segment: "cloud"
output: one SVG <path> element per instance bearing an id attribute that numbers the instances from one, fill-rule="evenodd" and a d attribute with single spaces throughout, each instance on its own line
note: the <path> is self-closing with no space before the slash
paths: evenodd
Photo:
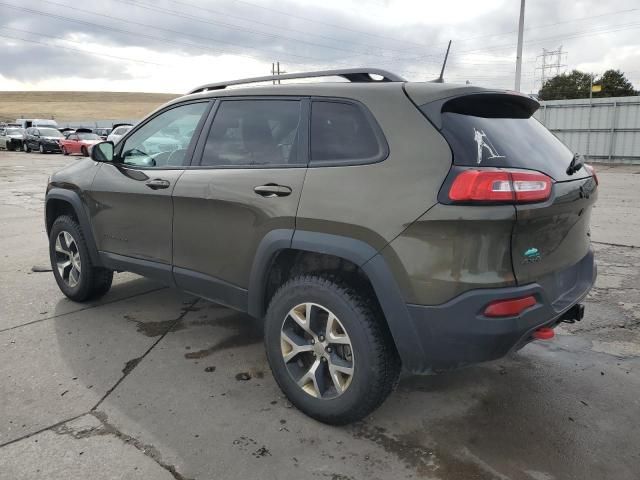
<path id="1" fill-rule="evenodd" d="M 1 0 L 0 33 L 6 46 L 0 50 L 2 74 L 12 88 L 29 87 L 70 88 L 80 83 L 86 90 L 96 88 L 179 92 L 204 82 L 267 74 L 273 61 L 279 61 L 287 71 L 358 66 L 381 66 L 417 81 L 437 76 L 448 39 L 454 40 L 445 79 L 501 87 L 512 87 L 519 2 L 511 0 L 428 2 L 421 0 L 311 0 L 307 1 L 223 0 L 208 2 L 201 0 L 105 0 L 93 3 L 64 0 Z M 640 84 L 640 47 L 636 39 L 640 10 L 634 0 L 560 2 L 553 0 L 539 0 L 527 4 L 523 77 L 524 90 L 536 88 L 536 58 L 544 48 L 554 49 L 560 44 L 568 52 L 567 67 L 586 66 L 597 71 L 615 67 L 626 71 Z M 627 10 L 624 14 L 609 15 L 609 12 Z"/>

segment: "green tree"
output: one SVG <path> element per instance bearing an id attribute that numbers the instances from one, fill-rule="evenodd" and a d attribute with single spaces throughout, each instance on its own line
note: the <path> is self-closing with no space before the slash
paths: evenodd
<path id="1" fill-rule="evenodd" d="M 573 99 L 589 97 L 589 92 L 591 81 L 590 74 L 574 70 L 569 73 L 564 73 L 556 76 L 546 81 L 540 90 L 538 94 L 540 100 L 550 100 Z"/>
<path id="2" fill-rule="evenodd" d="M 604 72 L 602 76 L 594 81 L 595 84 L 601 85 L 602 90 L 593 94 L 594 97 L 617 97 L 638 95 L 639 92 L 636 91 L 631 83 L 620 70 L 613 70 L 611 69 Z"/>
<path id="3" fill-rule="evenodd" d="M 546 81 L 538 94 L 540 100 L 577 99 L 590 97 L 591 74 L 575 70 L 571 72 L 558 75 Z M 640 94 L 633 87 L 631 83 L 620 70 L 614 70 L 610 69 L 605 72 L 599 77 L 593 78 L 593 85 L 601 85 L 601 91 L 592 93 L 594 98 L 600 98 L 618 96 L 628 96 Z"/>

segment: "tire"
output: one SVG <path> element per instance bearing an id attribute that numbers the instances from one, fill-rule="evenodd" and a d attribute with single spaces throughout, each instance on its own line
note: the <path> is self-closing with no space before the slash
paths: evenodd
<path id="1" fill-rule="evenodd" d="M 30 153 L 31 151 L 31 150 L 27 143 L 25 142 L 24 141 L 23 147 L 23 151 L 26 153 Z"/>
<path id="2" fill-rule="evenodd" d="M 81 152 L 83 156 L 88 157 L 89 155 L 87 148 L 83 146 L 81 149 Z"/>
<path id="3" fill-rule="evenodd" d="M 14 149 L 12 145 L 10 144 L 12 143 L 6 143 L 6 150 L 12 152 L 10 151 L 14 151 Z"/>
<path id="4" fill-rule="evenodd" d="M 68 156 L 69 154 L 69 153 L 66 148 L 66 146 L 65 148 L 63 145 L 62 150 L 63 155 Z"/>
<path id="5" fill-rule="evenodd" d="M 61 291 L 69 298 L 77 302 L 82 302 L 100 297 L 109 291 L 113 277 L 113 271 L 100 267 L 93 266 L 86 241 L 79 225 L 72 217 L 64 215 L 57 218 L 52 225 L 49 240 L 50 259 L 55 279 Z M 74 260 L 65 253 L 56 250 L 56 243 L 60 235 L 64 237 L 65 233 L 71 236 L 73 243 L 65 241 L 65 244 L 60 244 L 61 250 L 68 250 L 73 253 Z M 58 263 L 68 260 L 69 266 L 60 271 Z M 75 264 L 79 264 L 80 268 L 74 272 Z"/>
<path id="6" fill-rule="evenodd" d="M 401 364 L 384 319 L 374 299 L 358 293 L 351 287 L 327 276 L 317 275 L 303 275 L 289 280 L 275 293 L 268 308 L 265 320 L 265 344 L 268 360 L 276 381 L 291 403 L 310 417 L 327 424 L 342 425 L 362 419 L 381 405 L 397 384 L 401 368 Z M 300 318 L 304 318 L 302 312 L 311 307 L 311 317 L 316 324 L 310 330 L 317 334 L 315 340 L 293 320 L 294 306 Z M 337 333 L 332 333 L 334 339 L 344 339 L 335 344 L 319 335 L 324 331 L 329 336 L 322 318 L 330 318 L 331 313 L 338 321 Z M 304 382 L 309 375 L 305 373 L 309 365 L 318 365 L 317 359 L 324 366 L 318 383 L 310 382 L 301 387 L 298 382 Z M 350 367 L 352 372 L 350 377 L 340 374 L 337 384 L 329 374 L 332 365 L 335 370 L 336 365 Z M 290 338 L 297 338 L 296 345 L 302 345 L 307 350 L 292 355 L 290 344 L 280 339 L 283 332 Z M 345 347 L 345 335 L 350 349 L 337 351 Z M 324 392 L 320 392 L 319 385 L 325 385 Z M 341 392 L 336 385 L 342 381 Z M 289 356 L 289 361 L 285 362 L 285 354 Z"/>
<path id="7" fill-rule="evenodd" d="M 40 154 L 45 154 L 46 152 L 46 150 L 45 150 L 43 145 L 41 144 L 39 144 L 39 150 Z"/>

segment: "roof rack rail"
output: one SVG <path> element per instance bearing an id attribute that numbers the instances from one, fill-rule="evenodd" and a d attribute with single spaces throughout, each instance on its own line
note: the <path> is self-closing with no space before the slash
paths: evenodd
<path id="1" fill-rule="evenodd" d="M 277 75 L 249 78 L 230 81 L 207 84 L 198 87 L 187 93 L 192 94 L 207 91 L 224 89 L 229 86 L 256 83 L 277 80 L 282 80 L 325 77 L 337 76 L 342 77 L 352 82 L 364 83 L 369 82 L 407 82 L 404 78 L 390 72 L 381 69 L 371 68 L 354 68 L 348 69 L 316 71 Z M 374 79 L 370 75 L 377 75 L 383 77 L 379 80 Z"/>

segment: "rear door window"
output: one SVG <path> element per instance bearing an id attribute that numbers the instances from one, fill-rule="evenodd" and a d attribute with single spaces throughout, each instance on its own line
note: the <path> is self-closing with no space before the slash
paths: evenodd
<path id="1" fill-rule="evenodd" d="M 279 100 L 261 99 L 259 100 L 225 100 L 220 103 L 208 135 L 201 162 L 201 166 L 238 167 L 261 166 L 298 166 L 305 161 L 299 153 L 301 112 L 301 100 Z"/>
<path id="2" fill-rule="evenodd" d="M 369 163 L 382 160 L 386 157 L 386 144 L 382 140 L 381 132 L 375 128 L 372 116 L 366 114 L 362 107 L 354 103 L 331 101 L 313 101 L 311 112 L 311 163 L 356 163 Z"/>

